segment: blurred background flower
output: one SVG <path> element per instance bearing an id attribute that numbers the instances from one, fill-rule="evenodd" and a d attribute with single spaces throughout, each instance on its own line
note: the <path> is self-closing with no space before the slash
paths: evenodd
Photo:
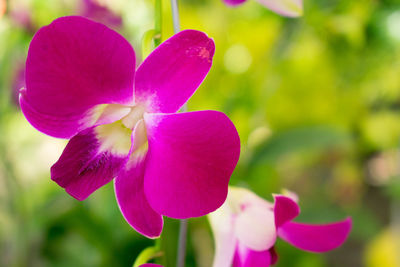
<path id="1" fill-rule="evenodd" d="M 206 32 L 217 44 L 212 69 L 200 88 L 188 103 L 189 110 L 217 109 L 227 113 L 236 125 L 242 140 L 242 154 L 230 184 L 249 188 L 263 198 L 272 200 L 271 194 L 285 187 L 301 195 L 302 212 L 298 220 L 312 223 L 332 221 L 350 215 L 353 219 L 353 229 L 348 241 L 339 249 L 320 255 L 302 252 L 278 240 L 275 246 L 282 256 L 276 266 L 294 267 L 353 266 L 382 267 L 386 261 L 378 260 L 386 257 L 394 267 L 398 263 L 400 238 L 398 233 L 400 205 L 399 149 L 400 143 L 400 14 L 400 2 L 393 0 L 376 1 L 316 0 L 305 1 L 303 18 L 287 19 L 267 10 L 255 1 L 248 1 L 237 9 L 227 8 L 220 0 L 181 0 L 180 7 L 182 29 L 193 28 Z M 82 5 L 81 0 L 8 0 L 6 13 L 0 19 L 0 266 L 131 266 L 139 252 L 154 242 L 143 238 L 126 224 L 116 205 L 112 185 L 105 186 L 83 203 L 74 200 L 50 180 L 49 168 L 60 156 L 65 143 L 37 133 L 25 120 L 12 101 L 12 89 L 18 66 L 24 62 L 33 31 L 15 22 L 13 12 L 27 10 L 33 30 L 49 23 L 57 17 L 78 13 Z M 99 3 L 123 19 L 119 30 L 135 47 L 139 58 L 143 34 L 153 28 L 153 0 L 104 0 Z M 189 232 L 187 266 L 210 267 L 213 255 L 213 240 L 206 218 L 189 219 Z M 157 261 L 167 267 L 175 265 L 178 222 L 167 219 L 161 244 L 165 253 Z M 163 40 L 173 34 L 168 0 L 163 0 Z"/>

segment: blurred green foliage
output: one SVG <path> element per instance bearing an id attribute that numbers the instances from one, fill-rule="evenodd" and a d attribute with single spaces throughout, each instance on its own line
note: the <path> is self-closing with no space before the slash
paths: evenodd
<path id="1" fill-rule="evenodd" d="M 189 102 L 189 110 L 214 109 L 226 112 L 234 122 L 241 137 L 242 155 L 230 183 L 250 188 L 264 198 L 271 199 L 271 194 L 286 188 L 299 194 L 302 213 L 299 220 L 310 222 L 327 222 L 351 215 L 354 220 L 353 232 L 344 246 L 332 252 L 321 255 L 306 253 L 278 241 L 277 248 L 280 258 L 277 266 L 305 267 L 336 266 L 400 266 L 395 251 L 400 251 L 400 150 L 400 2 L 393 0 L 368 1 L 324 0 L 305 0 L 305 16 L 299 19 L 287 19 L 274 14 L 252 0 L 237 8 L 228 8 L 219 0 L 182 0 L 180 6 L 182 27 L 202 30 L 215 39 L 216 49 L 213 67 L 205 81 Z M 23 117 L 16 103 L 15 78 L 24 62 L 29 44 L 34 32 L 57 17 L 80 13 L 80 0 L 9 0 L 6 13 L 0 20 L 0 266 L 131 266 L 139 253 L 155 242 L 142 237 L 129 227 L 118 210 L 111 183 L 83 202 L 76 201 L 49 179 L 49 168 L 61 153 L 65 141 L 45 136 L 33 129 Z M 106 2 L 113 11 L 122 16 L 124 24 L 119 31 L 132 43 L 140 60 L 143 34 L 153 28 L 153 2 L 148 0 L 115 0 Z M 210 267 L 213 255 L 213 241 L 206 218 L 190 219 L 187 266 Z M 161 244 L 164 254 L 156 260 L 168 267 L 175 265 L 178 225 L 176 220 L 166 219 Z M 172 27 L 168 0 L 163 0 L 163 40 L 172 35 Z"/>

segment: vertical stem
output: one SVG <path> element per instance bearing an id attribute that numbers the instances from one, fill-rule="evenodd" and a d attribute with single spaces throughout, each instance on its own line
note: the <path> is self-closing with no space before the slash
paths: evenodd
<path id="1" fill-rule="evenodd" d="M 184 219 L 180 220 L 179 242 L 178 247 L 177 263 L 177 267 L 184 267 L 185 265 L 186 247 L 187 233 L 188 223 L 187 219 Z"/>
<path id="2" fill-rule="evenodd" d="M 184 267 L 185 265 L 186 248 L 187 234 L 188 223 L 187 219 L 181 219 L 180 222 L 180 227 L 178 244 L 177 261 L 177 267 Z M 180 24 L 179 15 L 178 4 L 177 0 L 171 0 L 171 5 L 173 24 L 174 33 L 178 33 L 180 30 Z M 182 107 L 180 111 L 182 112 L 186 112 L 187 110 L 187 104 L 185 103 Z"/>
<path id="3" fill-rule="evenodd" d="M 178 5 L 177 0 L 171 0 L 171 8 L 172 12 L 173 24 L 174 33 L 176 33 L 180 31 L 180 23 L 179 16 Z"/>
<path id="4" fill-rule="evenodd" d="M 155 29 L 154 41 L 155 47 L 156 47 L 161 44 L 162 36 L 162 0 L 155 0 L 155 20 L 154 31 Z"/>

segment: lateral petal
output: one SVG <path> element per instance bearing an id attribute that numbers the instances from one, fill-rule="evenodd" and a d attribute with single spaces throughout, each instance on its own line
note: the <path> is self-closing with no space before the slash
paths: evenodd
<path id="1" fill-rule="evenodd" d="M 336 248 L 342 245 L 348 237 L 352 226 L 352 221 L 350 217 L 342 221 L 328 224 L 315 225 L 298 223 L 294 222 L 289 222 L 278 228 L 278 236 L 287 242 L 300 249 L 312 252 L 317 252 L 319 253 L 328 251 Z"/>
<path id="2" fill-rule="evenodd" d="M 117 123 L 105 125 L 90 128 L 83 131 L 72 138 L 67 145 L 58 161 L 51 167 L 51 179 L 66 190 L 66 192 L 78 200 L 84 200 L 93 192 L 113 179 L 124 165 L 128 159 L 131 144 L 130 139 L 130 131 Z"/>
<path id="3" fill-rule="evenodd" d="M 35 35 L 30 45 L 26 65 L 26 89 L 21 91 L 20 102 L 23 113 L 30 123 L 40 131 L 49 135 L 62 138 L 70 138 L 82 130 L 91 126 L 96 122 L 93 116 L 94 109 L 101 104 L 130 104 L 133 100 L 133 84 L 135 68 L 135 55 L 132 47 L 121 35 L 103 25 L 82 17 L 72 16 L 57 19 L 47 26 L 41 28 Z"/>
<path id="4" fill-rule="evenodd" d="M 233 124 L 225 114 L 215 111 L 198 111 L 194 112 L 171 114 L 148 114 L 144 116 L 147 132 L 149 147 L 144 185 L 147 198 L 154 209 L 161 214 L 174 218 L 184 218 L 202 216 L 220 207 L 226 199 L 229 179 L 237 163 L 240 152 L 240 142 L 238 134 Z"/>

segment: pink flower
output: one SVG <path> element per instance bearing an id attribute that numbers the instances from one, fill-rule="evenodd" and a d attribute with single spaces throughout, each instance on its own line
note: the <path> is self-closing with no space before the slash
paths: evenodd
<path id="1" fill-rule="evenodd" d="M 292 17 L 297 17 L 302 16 L 303 12 L 303 0 L 258 0 L 259 3 L 263 5 L 267 8 L 283 16 Z M 247 0 L 224 0 L 225 4 L 226 4 L 230 6 L 236 6 L 244 3 Z"/>
<path id="2" fill-rule="evenodd" d="M 329 224 L 315 225 L 293 222 L 292 220 L 298 216 L 300 212 L 299 206 L 293 198 L 281 195 L 274 195 L 275 203 L 268 202 L 246 189 L 230 187 L 227 200 L 219 209 L 209 215 L 211 226 L 215 236 L 216 250 L 213 267 L 227 267 L 231 266 L 238 267 L 266 267 L 275 263 L 278 257 L 274 249 L 275 239 L 279 237 L 297 248 L 307 251 L 321 253 L 337 248 L 344 243 L 350 233 L 352 221 L 348 218 L 342 221 Z"/>
<path id="3" fill-rule="evenodd" d="M 160 235 L 163 223 L 162 215 L 177 218 L 202 216 L 218 208 L 226 199 L 229 180 L 237 162 L 240 151 L 240 142 L 236 129 L 226 115 L 217 111 L 203 111 L 176 113 L 198 88 L 210 69 L 214 52 L 214 42 L 201 32 L 192 30 L 185 30 L 173 36 L 158 47 L 139 67 L 135 74 L 135 53 L 130 44 L 119 34 L 103 25 L 81 17 L 72 16 L 57 19 L 37 32 L 30 45 L 26 65 L 26 88 L 20 91 L 20 105 L 27 120 L 38 130 L 53 137 L 71 138 L 60 158 L 51 168 L 51 178 L 77 200 L 83 200 L 96 190 L 116 177 L 114 182 L 116 198 L 123 215 L 130 225 L 142 234 L 152 238 Z"/>
<path id="4" fill-rule="evenodd" d="M 161 265 L 149 263 L 145 263 L 147 264 L 143 264 L 138 267 L 164 267 Z"/>
<path id="5" fill-rule="evenodd" d="M 113 13 L 110 9 L 104 6 L 100 5 L 100 3 L 96 0 L 81 0 L 82 4 L 80 12 L 81 16 L 88 18 L 106 25 L 109 27 L 117 29 L 122 26 L 122 20 L 121 16 L 118 15 Z"/>

